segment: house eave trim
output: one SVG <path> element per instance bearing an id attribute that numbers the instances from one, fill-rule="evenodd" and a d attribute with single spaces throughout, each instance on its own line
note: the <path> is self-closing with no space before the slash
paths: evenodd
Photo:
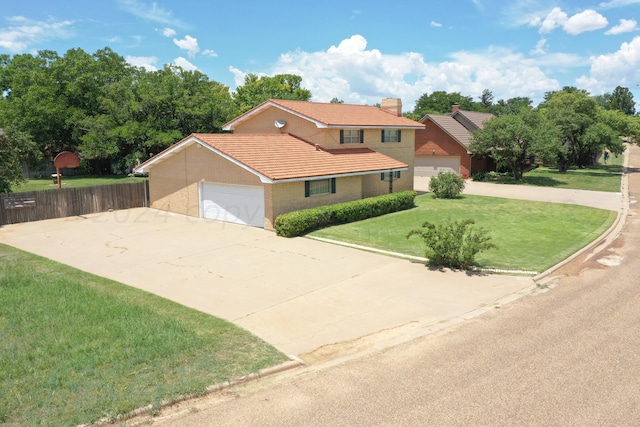
<path id="1" fill-rule="evenodd" d="M 319 176 L 303 177 L 277 180 L 273 180 L 268 183 L 275 184 L 297 182 L 302 182 L 311 180 L 315 180 L 347 177 L 369 175 L 378 174 L 382 172 L 408 171 L 408 167 L 402 167 L 400 168 L 388 168 L 368 171 L 339 174 L 323 175 Z"/>

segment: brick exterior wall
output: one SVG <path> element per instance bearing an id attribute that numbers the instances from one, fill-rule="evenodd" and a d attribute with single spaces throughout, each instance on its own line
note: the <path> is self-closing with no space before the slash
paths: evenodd
<path id="1" fill-rule="evenodd" d="M 260 179 L 253 174 L 219 156 L 206 148 L 192 145 L 183 150 L 151 166 L 149 171 L 150 179 L 149 191 L 151 207 L 194 217 L 199 217 L 199 195 L 198 182 L 202 181 L 255 186 L 262 185 Z"/>
<path id="2" fill-rule="evenodd" d="M 336 178 L 336 193 L 332 194 L 314 195 L 315 196 L 305 197 L 305 186 L 304 182 L 295 182 L 270 185 L 266 185 L 265 194 L 265 198 L 269 198 L 266 194 L 270 192 L 271 200 L 269 210 L 265 205 L 265 228 L 272 229 L 275 219 L 280 214 L 292 211 L 326 205 L 361 199 L 362 197 L 362 176 L 354 176 L 352 177 Z"/>
<path id="3" fill-rule="evenodd" d="M 460 157 L 460 174 L 463 176 L 469 176 L 472 169 L 471 160 L 471 155 L 467 153 L 466 149 L 452 137 L 431 121 L 425 122 L 425 129 L 416 130 L 415 143 L 415 156 L 456 156 Z"/>

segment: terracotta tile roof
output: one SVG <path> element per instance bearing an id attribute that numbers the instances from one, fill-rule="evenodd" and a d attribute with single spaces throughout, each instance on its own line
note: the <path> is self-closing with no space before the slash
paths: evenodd
<path id="1" fill-rule="evenodd" d="M 315 177 L 370 173 L 408 168 L 406 164 L 374 151 L 366 148 L 351 149 L 325 150 L 288 134 L 193 134 L 139 166 L 135 170 L 143 170 L 162 156 L 170 155 L 173 149 L 182 144 L 192 142 L 194 138 L 239 163 L 273 181 L 298 179 Z"/>
<path id="2" fill-rule="evenodd" d="M 468 147 L 471 139 L 471 132 L 459 122 L 449 115 L 437 115 L 427 114 L 423 120 L 423 121 L 430 120 L 450 135 L 465 147 Z"/>
<path id="3" fill-rule="evenodd" d="M 270 99 L 241 116 L 226 124 L 223 128 L 230 131 L 237 123 L 247 119 L 255 112 L 268 108 L 279 108 L 302 117 L 324 127 L 331 127 L 335 128 L 346 127 L 402 128 L 410 128 L 419 129 L 424 128 L 422 124 L 404 117 L 400 117 L 388 111 L 372 106 L 362 105 L 312 102 Z"/>

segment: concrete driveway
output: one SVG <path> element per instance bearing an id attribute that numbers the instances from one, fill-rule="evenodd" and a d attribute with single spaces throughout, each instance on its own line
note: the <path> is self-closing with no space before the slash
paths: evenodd
<path id="1" fill-rule="evenodd" d="M 303 238 L 286 239 L 261 229 L 176 215 L 146 208 L 4 226 L 0 228 L 0 242 L 139 288 L 240 325 L 287 354 L 301 357 L 321 347 L 389 330 L 407 339 L 424 334 L 492 307 L 502 301 L 530 292 L 534 284 L 531 278 L 494 275 L 470 276 L 462 272 L 431 271 L 422 264 Z"/>

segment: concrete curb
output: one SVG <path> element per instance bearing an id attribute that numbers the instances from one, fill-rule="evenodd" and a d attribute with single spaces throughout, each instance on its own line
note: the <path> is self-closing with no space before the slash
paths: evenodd
<path id="1" fill-rule="evenodd" d="M 146 415 L 151 416 L 150 411 L 159 410 L 191 399 L 204 397 L 211 394 L 266 377 L 305 366 L 304 362 L 295 356 L 289 356 L 290 360 L 275 366 L 263 369 L 256 373 L 252 373 L 248 375 L 225 381 L 221 383 L 208 386 L 204 392 L 185 395 L 174 399 L 163 401 L 158 405 L 151 404 L 134 410 L 128 413 L 114 417 L 104 418 L 92 424 L 82 424 L 77 427 L 99 426 L 110 425 L 119 422 L 130 420 L 136 417 Z"/>
<path id="2" fill-rule="evenodd" d="M 306 238 L 332 244 L 380 254 L 422 263 L 427 263 L 428 259 L 424 257 L 420 257 L 406 254 L 383 250 L 360 245 L 313 236 L 307 235 Z M 521 270 L 514 270 L 502 269 L 487 267 L 489 268 L 474 268 L 473 271 L 480 272 L 489 272 L 516 275 L 535 275 L 540 273 L 535 271 Z"/>
<path id="3" fill-rule="evenodd" d="M 546 270 L 533 278 L 535 283 L 542 283 L 550 279 L 550 275 L 557 270 L 587 252 L 592 252 L 587 258 L 587 260 L 605 248 L 607 244 L 613 241 L 619 235 L 623 228 L 629 213 L 629 191 L 628 182 L 629 178 L 627 173 L 623 173 L 621 183 L 621 205 L 616 218 L 611 226 L 598 238 L 566 259 Z M 623 165 L 625 169 L 629 167 L 628 147 L 624 155 L 624 161 Z"/>

